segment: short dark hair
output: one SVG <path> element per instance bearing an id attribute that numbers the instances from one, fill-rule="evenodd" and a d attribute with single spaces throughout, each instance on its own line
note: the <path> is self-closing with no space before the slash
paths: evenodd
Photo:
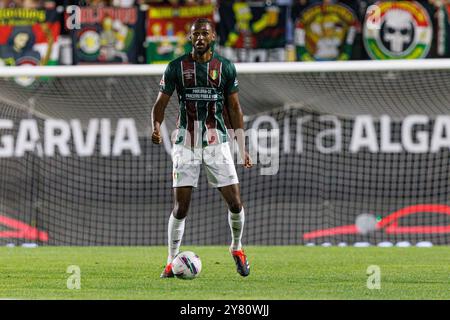
<path id="1" fill-rule="evenodd" d="M 215 26 L 213 22 L 210 19 L 206 18 L 199 18 L 195 20 L 191 23 L 190 30 L 191 30 L 193 26 L 200 24 L 209 24 L 212 30 L 215 31 Z"/>

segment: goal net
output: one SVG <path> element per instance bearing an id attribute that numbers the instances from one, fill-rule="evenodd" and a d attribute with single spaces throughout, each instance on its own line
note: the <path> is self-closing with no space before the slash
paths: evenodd
<path id="1" fill-rule="evenodd" d="M 317 244 L 345 245 L 358 243 L 363 245 L 418 244 L 450 244 L 450 62 L 446 60 L 424 60 L 420 61 L 389 61 L 301 63 L 237 64 L 240 100 L 245 116 L 245 128 L 249 134 L 248 143 L 254 152 L 256 165 L 249 170 L 236 163 L 246 214 L 244 243 L 262 245 Z M 176 93 L 165 113 L 164 145 L 153 145 L 150 139 L 150 112 L 157 95 L 163 66 L 86 66 L 68 67 L 0 68 L 0 244 L 33 242 L 52 245 L 166 245 L 168 217 L 172 209 L 172 173 L 170 133 L 174 130 L 178 110 Z M 227 245 L 230 240 L 226 206 L 218 191 L 209 187 L 203 169 L 198 188 L 194 189 L 183 244 Z"/>

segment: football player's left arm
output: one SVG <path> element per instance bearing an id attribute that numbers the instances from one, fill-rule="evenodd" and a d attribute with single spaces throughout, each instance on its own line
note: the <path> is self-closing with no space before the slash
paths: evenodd
<path id="1" fill-rule="evenodd" d="M 243 113 L 239 101 L 238 92 L 235 92 L 228 95 L 228 100 L 227 98 L 229 116 L 232 127 L 233 128 L 235 137 L 237 141 L 241 157 L 242 157 L 244 167 L 248 168 L 252 167 L 252 160 L 245 148 L 245 137 L 244 128 Z"/>

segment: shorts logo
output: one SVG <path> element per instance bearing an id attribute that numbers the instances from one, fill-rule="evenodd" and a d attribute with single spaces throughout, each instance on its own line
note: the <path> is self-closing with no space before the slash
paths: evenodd
<path id="1" fill-rule="evenodd" d="M 364 45 L 369 56 L 373 59 L 416 59 L 426 57 L 431 46 L 433 29 L 430 18 L 427 12 L 422 5 L 415 1 L 400 1 L 394 2 L 390 1 L 384 2 L 378 1 L 373 6 L 368 8 L 363 33 Z M 376 20 L 374 16 L 376 14 L 380 16 L 379 28 L 375 28 L 368 21 Z M 371 10 L 371 8 L 376 8 L 376 10 Z"/>

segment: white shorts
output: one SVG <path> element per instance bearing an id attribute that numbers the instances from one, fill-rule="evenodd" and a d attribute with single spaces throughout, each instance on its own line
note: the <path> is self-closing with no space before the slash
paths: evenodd
<path id="1" fill-rule="evenodd" d="M 239 183 L 235 167 L 228 142 L 219 144 L 207 146 L 203 148 L 189 148 L 182 145 L 174 145 L 172 150 L 173 172 L 173 187 L 192 186 L 197 187 L 201 169 L 201 165 L 204 164 L 208 181 L 211 186 L 216 188 Z"/>

